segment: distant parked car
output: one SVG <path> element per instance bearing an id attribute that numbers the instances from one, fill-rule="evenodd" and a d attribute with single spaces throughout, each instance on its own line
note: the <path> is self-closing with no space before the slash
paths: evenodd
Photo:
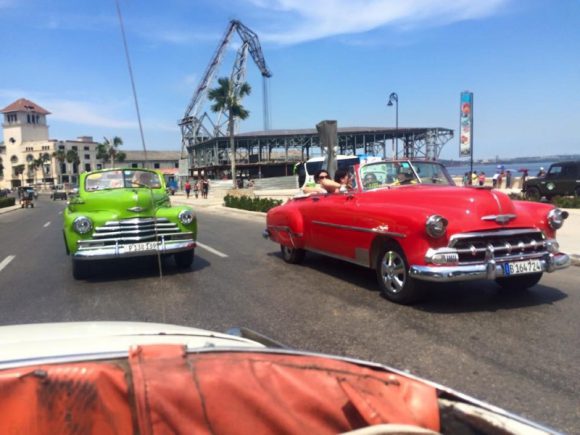
<path id="1" fill-rule="evenodd" d="M 54 186 L 53 191 L 51 194 L 51 198 L 53 201 L 58 199 L 63 200 L 67 200 L 68 196 L 66 191 L 63 185 L 58 185 Z"/>
<path id="2" fill-rule="evenodd" d="M 580 161 L 568 161 L 566 162 L 560 162 L 552 164 L 545 176 L 529 179 L 525 183 L 522 190 L 528 199 L 540 199 L 542 196 L 549 200 L 553 197 L 558 196 L 569 196 L 574 195 L 580 198 Z"/>

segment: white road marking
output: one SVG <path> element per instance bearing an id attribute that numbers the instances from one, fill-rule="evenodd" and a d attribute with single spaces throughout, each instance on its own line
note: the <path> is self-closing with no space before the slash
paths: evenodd
<path id="1" fill-rule="evenodd" d="M 49 221 L 45 223 L 43 227 L 45 228 L 49 226 L 51 223 L 50 221 Z"/>
<path id="2" fill-rule="evenodd" d="M 1 262 L 0 263 L 0 271 L 1 271 L 16 257 L 13 255 L 9 255 Z"/>
<path id="3" fill-rule="evenodd" d="M 199 242 L 196 242 L 197 246 L 209 252 L 222 258 L 226 258 L 229 256 L 215 249 L 203 244 Z"/>

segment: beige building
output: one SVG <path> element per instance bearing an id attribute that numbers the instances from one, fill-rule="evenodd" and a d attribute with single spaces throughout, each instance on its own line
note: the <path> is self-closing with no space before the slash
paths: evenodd
<path id="1" fill-rule="evenodd" d="M 98 144 L 89 136 L 80 137 L 75 140 L 61 140 L 49 139 L 49 127 L 47 123 L 47 116 L 50 112 L 31 101 L 23 98 L 12 103 L 0 111 L 4 117 L 2 126 L 3 130 L 3 143 L 0 147 L 0 188 L 11 188 L 23 185 L 35 185 L 40 188 L 47 188 L 54 184 L 70 183 L 75 185 L 81 172 L 100 168 L 102 164 L 96 157 Z"/>

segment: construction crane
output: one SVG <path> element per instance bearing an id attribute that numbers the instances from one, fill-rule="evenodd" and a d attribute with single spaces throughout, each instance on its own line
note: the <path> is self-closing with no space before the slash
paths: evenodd
<path id="1" fill-rule="evenodd" d="M 183 118 L 179 121 L 182 137 L 182 160 L 188 147 L 212 138 L 226 135 L 227 114 L 219 113 L 214 123 L 207 112 L 201 113 L 209 90 L 221 63 L 227 47 L 233 34 L 237 32 L 243 42 L 238 50 L 230 78 L 233 85 L 237 88 L 245 81 L 247 53 L 249 52 L 260 71 L 263 78 L 263 94 L 264 130 L 270 130 L 269 121 L 270 117 L 268 103 L 268 78 L 273 76 L 266 65 L 257 34 L 237 20 L 231 20 L 224 35 L 205 72 L 192 98 L 187 107 Z"/>

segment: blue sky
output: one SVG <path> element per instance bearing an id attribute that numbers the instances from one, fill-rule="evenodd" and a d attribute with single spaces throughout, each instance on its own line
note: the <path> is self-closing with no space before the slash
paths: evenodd
<path id="1" fill-rule="evenodd" d="M 240 20 L 259 35 L 267 65 L 274 75 L 270 80 L 271 128 L 311 128 L 322 119 L 336 119 L 339 126 L 395 126 L 394 108 L 386 106 L 388 95 L 395 90 L 399 96 L 399 126 L 404 127 L 436 126 L 455 129 L 455 138 L 444 146 L 443 158 L 458 158 L 459 95 L 462 90 L 474 91 L 474 158 L 507 157 L 580 153 L 580 1 L 574 0 L 166 0 L 119 0 L 124 19 L 148 149 L 181 149 L 178 124 L 231 18 Z M 121 136 L 125 149 L 141 149 L 140 138 L 114 0 L 87 1 L 69 0 L 0 0 L 0 30 L 3 61 L 0 88 L 0 106 L 4 107 L 18 98 L 28 98 L 50 111 L 50 137 L 56 139 L 71 139 L 88 134 L 99 140 L 104 136 Z M 247 79 L 254 89 L 244 103 L 252 115 L 240 125 L 240 132 L 262 130 L 262 83 L 257 67 L 250 60 Z M 239 38 L 235 35 L 217 76 L 229 75 Z"/>

